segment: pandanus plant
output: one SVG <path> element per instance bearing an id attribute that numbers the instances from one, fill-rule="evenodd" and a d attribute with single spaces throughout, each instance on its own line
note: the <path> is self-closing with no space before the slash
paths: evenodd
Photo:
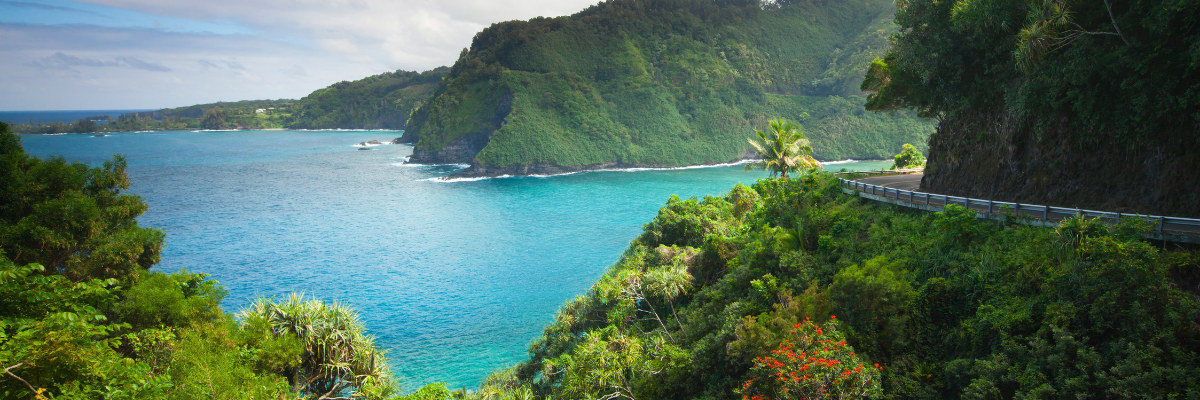
<path id="1" fill-rule="evenodd" d="M 259 298 L 237 316 L 246 323 L 254 320 L 265 324 L 248 323 L 244 326 L 265 326 L 268 331 L 264 334 L 277 338 L 293 338 L 298 340 L 303 348 L 298 365 L 285 372 L 295 392 L 310 394 L 316 399 L 369 398 L 385 398 L 392 390 L 391 376 L 384 355 L 374 346 L 374 336 L 366 335 L 358 315 L 351 307 L 337 302 L 329 303 L 316 299 L 305 300 L 303 294 L 293 294 L 278 303 L 272 299 Z"/>
<path id="2" fill-rule="evenodd" d="M 808 154 L 813 150 L 809 141 L 804 135 L 800 127 L 793 122 L 780 118 L 770 122 L 770 128 L 765 131 L 755 129 L 756 137 L 749 139 L 749 143 L 762 160 L 746 165 L 746 170 L 758 169 L 771 170 L 774 177 L 777 173 L 784 179 L 788 179 L 789 172 L 817 168 L 821 168 L 821 164 Z"/>

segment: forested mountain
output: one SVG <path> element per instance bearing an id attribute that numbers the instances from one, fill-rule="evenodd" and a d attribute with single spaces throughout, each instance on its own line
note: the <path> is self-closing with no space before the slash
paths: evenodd
<path id="1" fill-rule="evenodd" d="M 604 166 L 667 166 L 724 162 L 742 158 L 753 129 L 765 126 L 768 118 L 783 117 L 802 122 L 819 159 L 890 157 L 904 143 L 925 143 L 933 124 L 906 113 L 879 115 L 864 112 L 858 87 L 868 64 L 887 50 L 886 36 L 895 31 L 892 1 L 783 1 L 766 3 L 742 0 L 611 0 L 570 16 L 498 23 L 476 34 L 470 49 L 464 50 L 432 100 L 414 112 L 403 141 L 415 142 L 414 162 L 472 162 L 467 175 L 569 171 Z"/>
<path id="2" fill-rule="evenodd" d="M 231 102 L 223 102 L 211 103 L 182 107 L 163 109 L 155 111 L 128 113 L 138 117 L 148 117 L 158 120 L 175 117 L 178 118 L 203 118 L 208 111 L 214 109 L 247 109 L 251 111 L 259 109 L 287 109 L 296 103 L 296 100 L 288 99 L 280 99 L 276 100 L 246 100 Z"/>
<path id="3" fill-rule="evenodd" d="M 940 118 L 937 132 L 930 140 L 930 152 L 923 188 L 940 193 L 1123 212 L 1160 213 L 1183 216 L 1200 216 L 1200 113 L 1200 0 L 1173 0 L 1092 2 L 1001 0 L 949 2 L 914 0 L 897 9 L 895 20 L 902 30 L 887 58 L 873 66 L 867 87 L 875 91 L 869 109 L 914 109 Z"/>
<path id="4" fill-rule="evenodd" d="M 352 82 L 344 81 L 316 91 L 298 101 L 291 109 L 291 119 L 287 126 L 297 129 L 329 129 L 333 128 L 368 129 L 404 129 L 411 110 L 421 105 L 430 98 L 448 69 L 442 67 L 421 73 L 400 70 L 372 76 Z"/>

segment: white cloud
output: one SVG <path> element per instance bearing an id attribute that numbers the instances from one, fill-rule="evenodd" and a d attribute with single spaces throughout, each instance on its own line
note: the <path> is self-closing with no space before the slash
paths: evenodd
<path id="1" fill-rule="evenodd" d="M 73 70 L 73 67 L 119 67 L 158 72 L 171 72 L 170 68 L 157 63 L 144 61 L 134 57 L 124 56 L 117 57 L 113 60 L 105 61 L 68 55 L 61 52 L 57 52 L 49 56 L 27 62 L 26 65 L 41 69 L 50 69 Z"/>
<path id="2" fill-rule="evenodd" d="M 159 24 L 133 28 L 78 24 L 0 23 L 0 109 L 96 109 L 173 107 L 220 100 L 228 101 L 262 98 L 300 98 L 312 91 L 342 80 L 353 80 L 396 69 L 421 71 L 452 64 L 475 33 L 494 22 L 571 14 L 593 4 L 596 0 L 539 0 L 517 1 L 458 0 L 207 0 L 83 0 L 79 7 L 99 10 L 103 13 L 141 13 L 150 18 L 221 28 L 226 34 L 207 33 L 203 29 L 171 30 Z M 54 93 L 74 93 L 69 98 Z"/>
<path id="3" fill-rule="evenodd" d="M 423 70 L 453 63 L 460 49 L 469 46 L 473 34 L 492 23 L 541 16 L 555 16 L 571 14 L 593 4 L 595 0 L 539 0 L 517 1 L 465 0 L 266 0 L 250 2 L 241 0 L 211 0 L 202 2 L 175 0 L 85 0 L 90 3 L 176 18 L 207 22 L 231 21 L 267 35 L 301 38 L 337 54 L 351 57 L 356 62 L 375 61 L 396 68 Z"/>

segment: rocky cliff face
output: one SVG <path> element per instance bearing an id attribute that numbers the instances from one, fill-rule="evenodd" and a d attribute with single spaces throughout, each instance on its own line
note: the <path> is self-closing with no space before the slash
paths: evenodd
<path id="1" fill-rule="evenodd" d="M 430 150 L 415 147 L 409 162 L 419 164 L 461 164 L 470 163 L 475 157 L 489 142 L 491 131 L 481 131 L 465 134 L 456 138 L 440 149 Z"/>
<path id="2" fill-rule="evenodd" d="M 450 119 L 475 121 L 473 130 L 455 137 L 441 147 L 425 142 L 421 142 L 422 130 L 440 123 L 436 121 L 429 121 L 428 110 L 417 110 L 425 126 L 417 126 L 405 131 L 404 135 L 393 142 L 398 143 L 415 143 L 413 154 L 408 162 L 423 164 L 459 164 L 472 163 L 481 150 L 488 145 L 494 132 L 504 126 L 506 117 L 512 112 L 513 95 L 505 93 L 483 102 L 478 112 L 465 118 L 461 117 Z M 455 123 L 452 121 L 445 124 Z"/>
<path id="3" fill-rule="evenodd" d="M 1185 217 L 1200 217 L 1200 134 L 1200 127 L 1193 129 L 1191 134 L 1165 133 L 1137 144 L 1082 140 L 1079 134 L 1061 133 L 1072 132 L 1070 121 L 1062 120 L 1052 124 L 1039 124 L 1004 113 L 966 114 L 942 121 L 930 141 L 929 158 L 921 189 L 936 193 L 1026 203 L 1127 213 L 1141 213 Z M 1038 130 L 1057 133 L 1039 135 Z"/>

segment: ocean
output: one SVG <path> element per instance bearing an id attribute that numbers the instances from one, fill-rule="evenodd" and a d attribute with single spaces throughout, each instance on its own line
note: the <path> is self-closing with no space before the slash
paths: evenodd
<path id="1" fill-rule="evenodd" d="M 14 125 L 19 124 L 27 124 L 31 122 L 38 123 L 72 123 L 80 119 L 96 116 L 106 115 L 114 119 L 125 113 L 143 111 L 153 111 L 145 109 L 132 109 L 130 110 L 69 110 L 47 111 L 0 111 L 0 122 Z"/>
<path id="2" fill-rule="evenodd" d="M 91 135 L 20 135 L 28 153 L 98 165 L 118 152 L 128 159 L 132 193 L 140 195 L 149 206 L 139 224 L 165 230 L 168 235 L 158 270 L 205 272 L 230 290 L 222 306 L 234 313 L 258 296 L 282 296 L 293 291 L 355 306 L 408 392 L 430 382 L 443 382 L 452 388 L 475 388 L 488 373 L 523 360 L 528 346 L 566 300 L 586 292 L 673 193 L 683 198 L 722 195 L 738 182 L 749 184 L 767 175 L 764 171 L 744 172 L 742 166 L 626 171 L 598 171 L 546 177 L 516 177 L 445 182 L 439 179 L 465 167 L 404 165 L 412 146 L 385 144 L 362 151 L 355 144 L 374 139 L 388 142 L 402 132 L 360 131 L 180 131 Z M 879 169 L 891 162 L 833 163 L 828 169 Z"/>

